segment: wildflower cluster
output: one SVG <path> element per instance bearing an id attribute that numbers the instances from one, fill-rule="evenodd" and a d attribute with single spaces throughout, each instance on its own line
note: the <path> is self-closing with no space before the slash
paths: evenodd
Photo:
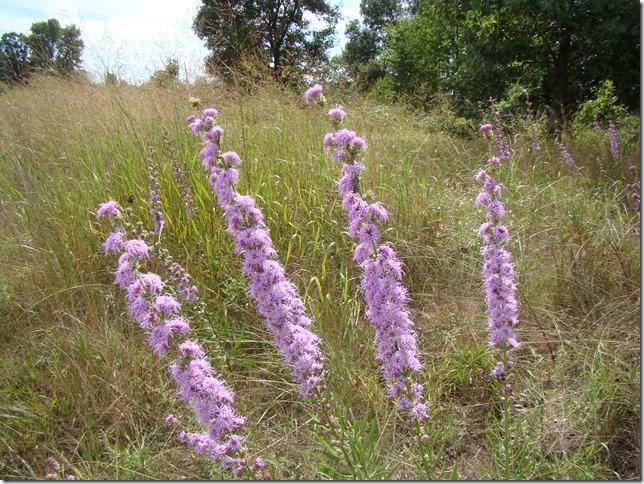
<path id="1" fill-rule="evenodd" d="M 620 154 L 619 145 L 619 139 L 616 124 L 612 119 L 609 123 L 608 134 L 609 138 L 611 155 L 615 160 L 619 159 Z"/>
<path id="2" fill-rule="evenodd" d="M 162 209 L 160 195 L 160 188 L 158 180 L 159 174 L 158 167 L 153 160 L 155 154 L 153 150 L 151 150 L 146 164 L 148 173 L 150 210 L 151 217 L 155 234 L 160 238 L 164 223 L 164 215 Z"/>
<path id="3" fill-rule="evenodd" d="M 483 239 L 484 245 L 482 250 L 483 262 L 482 272 L 488 315 L 489 346 L 502 351 L 496 354 L 497 362 L 491 373 L 492 377 L 499 381 L 510 380 L 514 376 L 511 372 L 513 362 L 508 359 L 508 351 L 520 347 L 513 328 L 518 324 L 518 303 L 515 297 L 515 268 L 510 254 L 503 246 L 509 235 L 507 227 L 501 223 L 505 213 L 505 209 L 500 199 L 504 187 L 484 170 L 480 170 L 476 176 L 476 181 L 483 187 L 476 199 L 476 205 L 485 208 L 488 220 L 480 226 L 479 233 Z M 492 157 L 488 161 L 492 168 L 499 166 L 498 158 Z M 504 391 L 510 391 L 512 387 L 508 383 Z M 483 125 L 480 130 L 485 134 L 487 128 Z"/>
<path id="4" fill-rule="evenodd" d="M 494 152 L 494 155 L 501 161 L 510 159 L 511 155 L 511 151 L 505 134 L 503 130 L 499 112 L 494 108 L 493 115 L 493 124 L 485 124 L 481 126 L 481 130 L 483 133 L 483 128 L 486 128 L 487 132 L 491 132 Z"/>
<path id="5" fill-rule="evenodd" d="M 63 475 L 65 480 L 76 480 L 76 476 L 70 473 L 65 471 L 64 467 L 59 464 L 54 458 L 50 456 L 45 460 L 45 464 L 48 470 L 49 470 L 44 477 L 44 480 L 63 480 Z"/>
<path id="6" fill-rule="evenodd" d="M 635 205 L 637 213 L 640 213 L 640 208 L 641 202 L 640 198 L 641 188 L 640 181 L 639 177 L 637 173 L 637 168 L 630 159 L 626 159 L 629 175 L 636 180 L 632 183 L 628 185 L 631 190 L 631 197 Z"/>
<path id="7" fill-rule="evenodd" d="M 233 392 L 215 372 L 198 342 L 187 338 L 190 333 L 189 321 L 182 315 L 181 304 L 175 296 L 177 289 L 162 279 L 158 274 L 144 271 L 150 264 L 153 250 L 144 240 L 135 238 L 127 240 L 120 226 L 121 212 L 117 203 L 111 200 L 100 205 L 97 211 L 97 216 L 109 218 L 113 229 L 104 245 L 105 252 L 120 254 L 113 281 L 124 291 L 129 315 L 147 332 L 149 346 L 160 358 L 172 350 L 174 359 L 170 366 L 170 372 L 179 389 L 179 394 L 184 401 L 193 408 L 199 422 L 207 426 L 208 431 L 195 433 L 180 432 L 179 439 L 193 446 L 197 453 L 206 455 L 209 459 L 218 461 L 223 469 L 230 470 L 236 477 L 252 470 L 245 457 L 246 450 L 242 443 L 242 438 L 235 433 L 244 423 L 244 418 L 235 414 L 233 407 Z M 172 416 L 168 416 L 165 423 L 172 424 L 177 420 Z"/>
<path id="8" fill-rule="evenodd" d="M 422 384 L 413 381 L 412 375 L 421 371 L 422 367 L 418 354 L 416 333 L 407 307 L 408 293 L 402 282 L 403 266 L 390 245 L 380 243 L 381 231 L 379 225 L 387 221 L 389 214 L 380 202 L 369 203 L 362 198 L 359 187 L 360 174 L 366 167 L 356 159 L 368 148 L 365 140 L 349 129 L 338 129 L 347 114 L 341 106 L 336 106 L 327 113 L 336 131 L 325 135 L 323 141 L 324 150 L 332 150 L 332 155 L 335 160 L 343 163 L 338 187 L 344 209 L 348 217 L 348 233 L 357 243 L 353 258 L 362 270 L 361 288 L 367 305 L 366 317 L 375 329 L 376 357 L 381 364 L 384 378 L 388 385 L 388 395 L 398 400 L 398 409 L 409 413 L 408 424 L 428 419 L 428 405 L 424 400 L 424 389 Z"/>
<path id="9" fill-rule="evenodd" d="M 567 148 L 562 142 L 558 141 L 557 145 L 559 149 L 562 154 L 564 164 L 568 169 L 577 171 L 578 167 Z"/>
<path id="10" fill-rule="evenodd" d="M 233 189 L 239 175 L 236 168 L 241 162 L 240 156 L 231 151 L 220 153 L 220 140 L 224 130 L 213 123 L 218 111 L 214 109 L 204 109 L 200 117 L 190 116 L 187 121 L 193 133 L 202 137 L 205 146 L 200 153 L 204 167 L 210 173 L 209 181 L 228 224 L 228 231 L 235 240 L 235 251 L 243 257 L 242 270 L 249 280 L 249 292 L 283 356 L 287 364 L 293 367 L 295 382 L 299 384 L 301 397 L 310 396 L 324 378 L 324 357 L 319 348 L 320 339 L 309 329 L 313 321 L 306 315 L 305 307 L 292 283 L 287 279 L 284 268 L 279 262 L 261 211 L 250 196 L 240 194 Z"/>

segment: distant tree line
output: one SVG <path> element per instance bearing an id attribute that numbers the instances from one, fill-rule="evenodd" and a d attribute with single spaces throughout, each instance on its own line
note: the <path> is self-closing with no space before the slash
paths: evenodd
<path id="1" fill-rule="evenodd" d="M 12 32 L 4 33 L 0 39 L 0 81 L 10 84 L 25 83 L 34 73 L 57 73 L 63 75 L 69 75 L 79 68 L 84 44 L 81 38 L 81 32 L 75 25 L 71 24 L 63 27 L 56 18 L 33 23 L 28 34 Z"/>
<path id="2" fill-rule="evenodd" d="M 555 126 L 560 125 L 565 114 L 573 112 L 605 80 L 612 80 L 619 102 L 639 111 L 640 35 L 640 4 L 634 0 L 421 0 L 406 3 L 402 0 L 361 0 L 362 25 L 351 22 L 346 31 L 348 42 L 342 55 L 349 74 L 366 90 L 382 81 L 395 95 L 406 95 L 420 103 L 427 102 L 439 92 L 449 95 L 455 107 L 465 114 L 475 113 L 479 105 L 493 98 L 498 100 L 512 98 L 523 92 L 537 108 L 548 111 Z"/>
<path id="3" fill-rule="evenodd" d="M 192 26 L 211 52 L 206 61 L 207 71 L 225 80 L 234 80 L 238 74 L 261 79 L 269 75 L 280 82 L 294 84 L 315 80 L 348 82 L 359 90 L 385 94 L 389 97 L 405 98 L 421 106 L 429 104 L 439 95 L 448 97 L 459 115 L 474 115 L 491 99 L 512 103 L 530 100 L 531 106 L 541 113 L 548 113 L 555 128 L 584 101 L 592 97 L 602 82 L 609 82 L 619 103 L 639 112 L 640 4 L 631 0 L 360 0 L 361 19 L 348 22 L 345 31 L 347 42 L 341 55 L 331 59 L 328 52 L 334 43 L 339 11 L 327 0 L 202 0 Z M 71 74 L 80 67 L 83 44 L 79 29 L 73 25 L 61 26 L 57 19 L 33 23 L 29 33 L 6 32 L 0 39 L 0 80 L 9 83 L 23 83 L 36 72 Z M 178 80 L 179 59 L 169 58 L 164 67 L 153 74 L 151 81 L 162 86 Z"/>
<path id="4" fill-rule="evenodd" d="M 572 112 L 604 81 L 612 80 L 619 102 L 639 111 L 640 5 L 633 0 L 360 0 L 361 19 L 349 22 L 345 31 L 347 42 L 340 57 L 330 60 L 326 52 L 332 44 L 338 13 L 326 0 L 203 0 L 194 22 L 194 29 L 211 50 L 207 65 L 225 76 L 238 71 L 249 56 L 256 58 L 278 78 L 284 80 L 286 70 L 301 77 L 308 73 L 323 80 L 325 76 L 352 82 L 359 90 L 386 89 L 394 96 L 403 96 L 419 104 L 428 104 L 438 93 L 449 96 L 455 108 L 463 114 L 475 114 L 482 103 L 516 97 L 522 92 L 538 110 L 548 112 L 554 125 L 560 125 L 565 114 Z"/>

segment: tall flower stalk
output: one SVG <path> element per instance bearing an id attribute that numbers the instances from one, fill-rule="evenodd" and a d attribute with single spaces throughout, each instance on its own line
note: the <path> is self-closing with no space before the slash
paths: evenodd
<path id="1" fill-rule="evenodd" d="M 493 117 L 493 124 L 492 137 L 494 153 L 497 158 L 501 161 L 510 159 L 511 155 L 511 150 L 508 143 L 506 134 L 503 129 L 499 111 L 494 106 Z"/>
<path id="2" fill-rule="evenodd" d="M 376 358 L 380 363 L 389 396 L 396 399 L 398 409 L 406 413 L 409 426 L 428 420 L 428 405 L 424 399 L 424 386 L 415 380 L 422 369 L 417 346 L 417 337 L 408 307 L 408 292 L 402 282 L 403 265 L 389 244 L 381 243 L 381 224 L 387 221 L 389 213 L 380 202 L 368 203 L 362 196 L 360 190 L 360 175 L 365 168 L 358 158 L 367 150 L 367 142 L 349 129 L 339 129 L 346 116 L 344 108 L 338 105 L 327 112 L 335 132 L 326 133 L 323 140 L 323 149 L 332 151 L 333 158 L 342 164 L 338 189 L 348 221 L 348 234 L 357 243 L 353 258 L 362 270 L 360 286 L 367 306 L 366 316 L 375 330 Z M 315 99 L 310 96 L 311 88 L 304 95 L 306 103 Z M 323 103 L 322 89 L 315 89 L 317 98 Z"/>
<path id="3" fill-rule="evenodd" d="M 501 199 L 503 187 L 491 174 L 481 169 L 476 176 L 476 180 L 483 188 L 475 200 L 476 205 L 486 209 L 487 221 L 480 226 L 479 233 L 484 243 L 481 253 L 483 257 L 482 273 L 488 316 L 488 345 L 496 351 L 497 362 L 491 372 L 492 377 L 498 381 L 512 380 L 513 376 L 511 369 L 514 363 L 509 359 L 509 351 L 521 347 L 513 330 L 518 323 L 518 303 L 515 296 L 516 285 L 515 280 L 515 269 L 510 253 L 503 247 L 509 238 L 508 228 L 501 222 L 506 212 Z M 490 171 L 500 165 L 499 159 L 493 156 L 488 160 Z M 503 391 L 512 390 L 509 384 Z"/>
<path id="4" fill-rule="evenodd" d="M 509 237 L 509 230 L 502 222 L 506 212 L 501 199 L 503 187 L 491 174 L 484 170 L 480 170 L 474 179 L 483 187 L 475 201 L 476 205 L 486 209 L 487 221 L 480 226 L 479 233 L 483 240 L 483 247 L 481 251 L 483 259 L 482 274 L 488 318 L 488 344 L 495 352 L 496 363 L 491 370 L 491 377 L 499 384 L 503 407 L 503 445 L 505 476 L 506 481 L 511 477 L 511 455 L 510 426 L 511 418 L 509 402 L 513 399 L 514 364 L 510 352 L 521 347 L 514 330 L 518 322 L 518 302 L 515 296 L 516 287 L 514 266 L 511 255 L 504 246 Z M 500 165 L 499 157 L 493 156 L 488 161 L 491 172 Z M 486 138 L 490 132 L 483 124 L 481 131 Z"/>
<path id="5" fill-rule="evenodd" d="M 287 279 L 284 267 L 279 262 L 261 210 L 256 205 L 252 197 L 238 193 L 234 187 L 239 175 L 236 168 L 242 161 L 235 151 L 220 153 L 220 143 L 224 129 L 214 124 L 218 113 L 214 108 L 203 109 L 200 116 L 189 116 L 188 123 L 193 135 L 200 135 L 205 143 L 200 153 L 203 165 L 209 174 L 209 180 L 228 225 L 227 229 L 235 241 L 235 250 L 242 258 L 242 270 L 249 280 L 248 290 L 260 315 L 264 318 L 266 327 L 272 335 L 286 362 L 293 370 L 294 381 L 299 385 L 301 397 L 307 397 L 313 394 L 324 378 L 324 357 L 319 348 L 320 339 L 309 329 L 313 321 L 307 316 L 304 304 L 298 295 L 295 286 Z"/>
<path id="6" fill-rule="evenodd" d="M 146 166 L 148 172 L 150 212 L 155 235 L 159 241 L 165 223 L 160 196 L 159 175 L 158 167 L 154 160 L 155 153 L 154 150 L 150 150 Z"/>
<path id="7" fill-rule="evenodd" d="M 637 212 L 640 213 L 641 203 L 640 195 L 641 193 L 641 187 L 639 177 L 637 173 L 637 168 L 630 159 L 626 159 L 629 174 L 635 181 L 628 186 L 631 190 L 631 197 L 635 206 Z"/>
<path id="8" fill-rule="evenodd" d="M 567 147 L 561 141 L 557 141 L 557 146 L 562 154 L 563 162 L 564 166 L 573 171 L 577 170 L 579 168 L 578 166 L 572 157 Z"/>
<path id="9" fill-rule="evenodd" d="M 613 159 L 618 160 L 620 155 L 619 144 L 619 140 L 617 128 L 616 123 L 611 119 L 609 123 L 608 133 L 610 145 L 610 149 Z"/>
<path id="10" fill-rule="evenodd" d="M 232 391 L 213 369 L 198 341 L 188 338 L 191 330 L 188 320 L 182 314 L 181 304 L 175 296 L 178 290 L 155 273 L 147 271 L 151 262 L 152 248 L 141 238 L 126 239 L 121 223 L 122 216 L 118 203 L 111 200 L 100 205 L 96 214 L 111 221 L 112 231 L 103 245 L 104 252 L 119 255 L 114 281 L 124 292 L 129 316 L 135 320 L 147 334 L 149 347 L 160 357 L 172 353 L 173 360 L 170 366 L 171 375 L 179 390 L 179 395 L 193 410 L 199 422 L 207 426 L 207 432 L 188 433 L 184 431 L 180 432 L 180 439 L 193 447 L 195 452 L 219 463 L 222 469 L 231 471 L 235 476 L 255 476 L 258 470 L 257 463 L 251 465 L 247 460 L 242 438 L 235 432 L 244 425 L 245 419 L 234 412 L 234 399 Z M 173 416 L 168 416 L 165 421 L 172 425 L 175 421 Z"/>

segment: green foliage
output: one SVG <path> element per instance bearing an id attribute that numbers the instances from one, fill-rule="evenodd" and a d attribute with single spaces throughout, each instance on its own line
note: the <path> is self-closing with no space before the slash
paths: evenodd
<path id="1" fill-rule="evenodd" d="M 151 75 L 150 82 L 159 87 L 166 87 L 170 86 L 174 83 L 178 82 L 179 78 L 179 63 L 177 58 L 168 58 L 165 62 L 164 68 L 156 71 Z"/>
<path id="2" fill-rule="evenodd" d="M 3 34 L 0 40 L 0 80 L 9 84 L 24 82 L 27 76 L 29 49 L 25 40 L 25 35 L 13 32 Z"/>
<path id="3" fill-rule="evenodd" d="M 377 33 L 373 30 L 362 26 L 358 20 L 354 19 L 349 22 L 345 29 L 345 34 L 347 41 L 342 54 L 342 59 L 353 78 L 360 79 L 359 74 L 361 66 L 375 59 L 379 53 Z"/>
<path id="4" fill-rule="evenodd" d="M 533 103 L 537 110 L 550 109 L 555 122 L 561 123 L 564 115 L 576 107 L 601 80 L 610 79 L 614 82 L 619 99 L 632 108 L 639 107 L 639 60 L 637 56 L 639 41 L 639 5 L 632 0 L 622 2 L 586 0 L 575 2 L 538 2 L 506 0 L 499 2 L 420 0 L 418 13 L 392 26 L 387 43 L 387 59 L 397 92 L 411 94 L 422 104 L 438 91 L 451 94 L 459 112 L 476 116 L 479 103 L 487 103 L 490 98 L 501 99 L 512 97 L 515 86 L 529 86 Z"/>
<path id="5" fill-rule="evenodd" d="M 621 119 L 626 116 L 627 111 L 623 106 L 619 105 L 615 93 L 615 86 L 611 80 L 605 80 L 593 89 L 593 97 L 582 104 L 578 110 L 573 120 L 573 128 L 578 132 L 592 127 L 595 120 L 600 121 L 604 127 L 608 126 L 609 121 L 616 121 Z"/>
<path id="6" fill-rule="evenodd" d="M 38 71 L 46 72 L 53 71 L 63 74 L 69 74 L 79 67 L 81 60 L 81 55 L 84 44 L 80 37 L 80 31 L 74 24 L 62 27 L 57 19 L 51 19 L 41 22 L 32 23 L 30 34 L 25 38 L 30 51 L 29 59 L 30 67 Z"/>
<path id="7" fill-rule="evenodd" d="M 0 81 L 10 84 L 23 83 L 34 73 L 55 73 L 68 76 L 79 68 L 84 44 L 80 37 L 80 30 L 73 24 L 62 27 L 57 19 L 52 18 L 46 21 L 34 22 L 28 35 L 11 32 L 3 34 L 0 40 Z"/>
<path id="8" fill-rule="evenodd" d="M 318 68 L 319 64 L 328 61 L 327 50 L 332 44 L 333 33 L 338 14 L 336 9 L 325 0 L 255 0 L 249 1 L 235 0 L 231 2 L 219 0 L 203 0 L 192 25 L 194 30 L 212 52 L 206 62 L 209 69 L 222 74 L 229 79 L 237 72 L 237 68 L 252 59 L 269 67 L 277 80 L 281 79 L 284 71 L 295 67 L 304 72 Z M 325 27 L 316 30 L 311 27 L 311 17 L 325 24 Z"/>
<path id="9" fill-rule="evenodd" d="M 372 86 L 366 94 L 367 98 L 376 102 L 385 103 L 390 103 L 394 101 L 396 97 L 396 94 L 392 83 L 390 79 L 386 77 L 380 77 L 374 81 Z"/>
<path id="10" fill-rule="evenodd" d="M 345 28 L 345 36 L 347 40 L 341 57 L 351 78 L 356 81 L 358 89 L 366 91 L 373 86 L 376 82 L 387 74 L 387 66 L 381 55 L 387 38 L 387 28 L 400 20 L 409 9 L 408 3 L 400 0 L 361 0 L 360 11 L 363 21 L 363 25 L 357 20 L 350 21 Z"/>

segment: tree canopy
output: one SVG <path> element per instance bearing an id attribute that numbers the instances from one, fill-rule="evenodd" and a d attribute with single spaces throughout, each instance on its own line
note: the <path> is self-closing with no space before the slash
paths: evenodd
<path id="1" fill-rule="evenodd" d="M 65 75 L 72 73 L 80 66 L 83 47 L 80 30 L 73 24 L 62 27 L 57 19 L 50 19 L 46 21 L 34 22 L 28 35 L 12 32 L 3 34 L 0 40 L 0 80 L 9 83 L 25 82 L 29 76 L 35 72 L 54 72 Z"/>
<path id="2" fill-rule="evenodd" d="M 345 28 L 345 34 L 347 41 L 342 53 L 342 61 L 352 79 L 358 83 L 359 87 L 363 89 L 368 88 L 378 79 L 386 75 L 386 65 L 381 55 L 386 42 L 387 28 L 399 21 L 408 13 L 414 10 L 412 4 L 399 0 L 361 0 L 360 7 L 362 22 L 355 20 L 350 21 Z"/>
<path id="3" fill-rule="evenodd" d="M 27 65 L 29 53 L 29 49 L 25 41 L 24 35 L 14 32 L 10 32 L 2 35 L 0 39 L 0 80 L 9 83 L 20 83 L 26 76 Z"/>
<path id="4" fill-rule="evenodd" d="M 239 65 L 249 58 L 260 61 L 271 69 L 276 78 L 282 77 L 285 69 L 294 67 L 303 71 L 314 68 L 316 64 L 327 60 L 327 50 L 332 44 L 337 15 L 337 10 L 329 4 L 327 0 L 203 0 L 192 26 L 199 37 L 206 41 L 206 45 L 212 52 L 207 61 L 209 67 L 226 75 L 234 72 Z M 312 28 L 314 24 L 321 25 L 319 29 Z"/>
<path id="5" fill-rule="evenodd" d="M 537 106 L 548 107 L 555 125 L 560 125 L 564 114 L 574 109 L 602 80 L 613 80 L 619 100 L 633 108 L 639 108 L 639 53 L 640 43 L 639 4 L 633 0 L 567 0 L 545 1 L 519 0 L 419 0 L 417 15 L 399 22 L 389 30 L 386 57 L 394 87 L 399 93 L 413 93 L 421 99 L 430 97 L 440 91 L 451 95 L 455 103 L 462 111 L 471 113 L 479 102 L 486 102 L 491 98 L 501 99 L 512 89 L 520 86 L 530 93 Z"/>

